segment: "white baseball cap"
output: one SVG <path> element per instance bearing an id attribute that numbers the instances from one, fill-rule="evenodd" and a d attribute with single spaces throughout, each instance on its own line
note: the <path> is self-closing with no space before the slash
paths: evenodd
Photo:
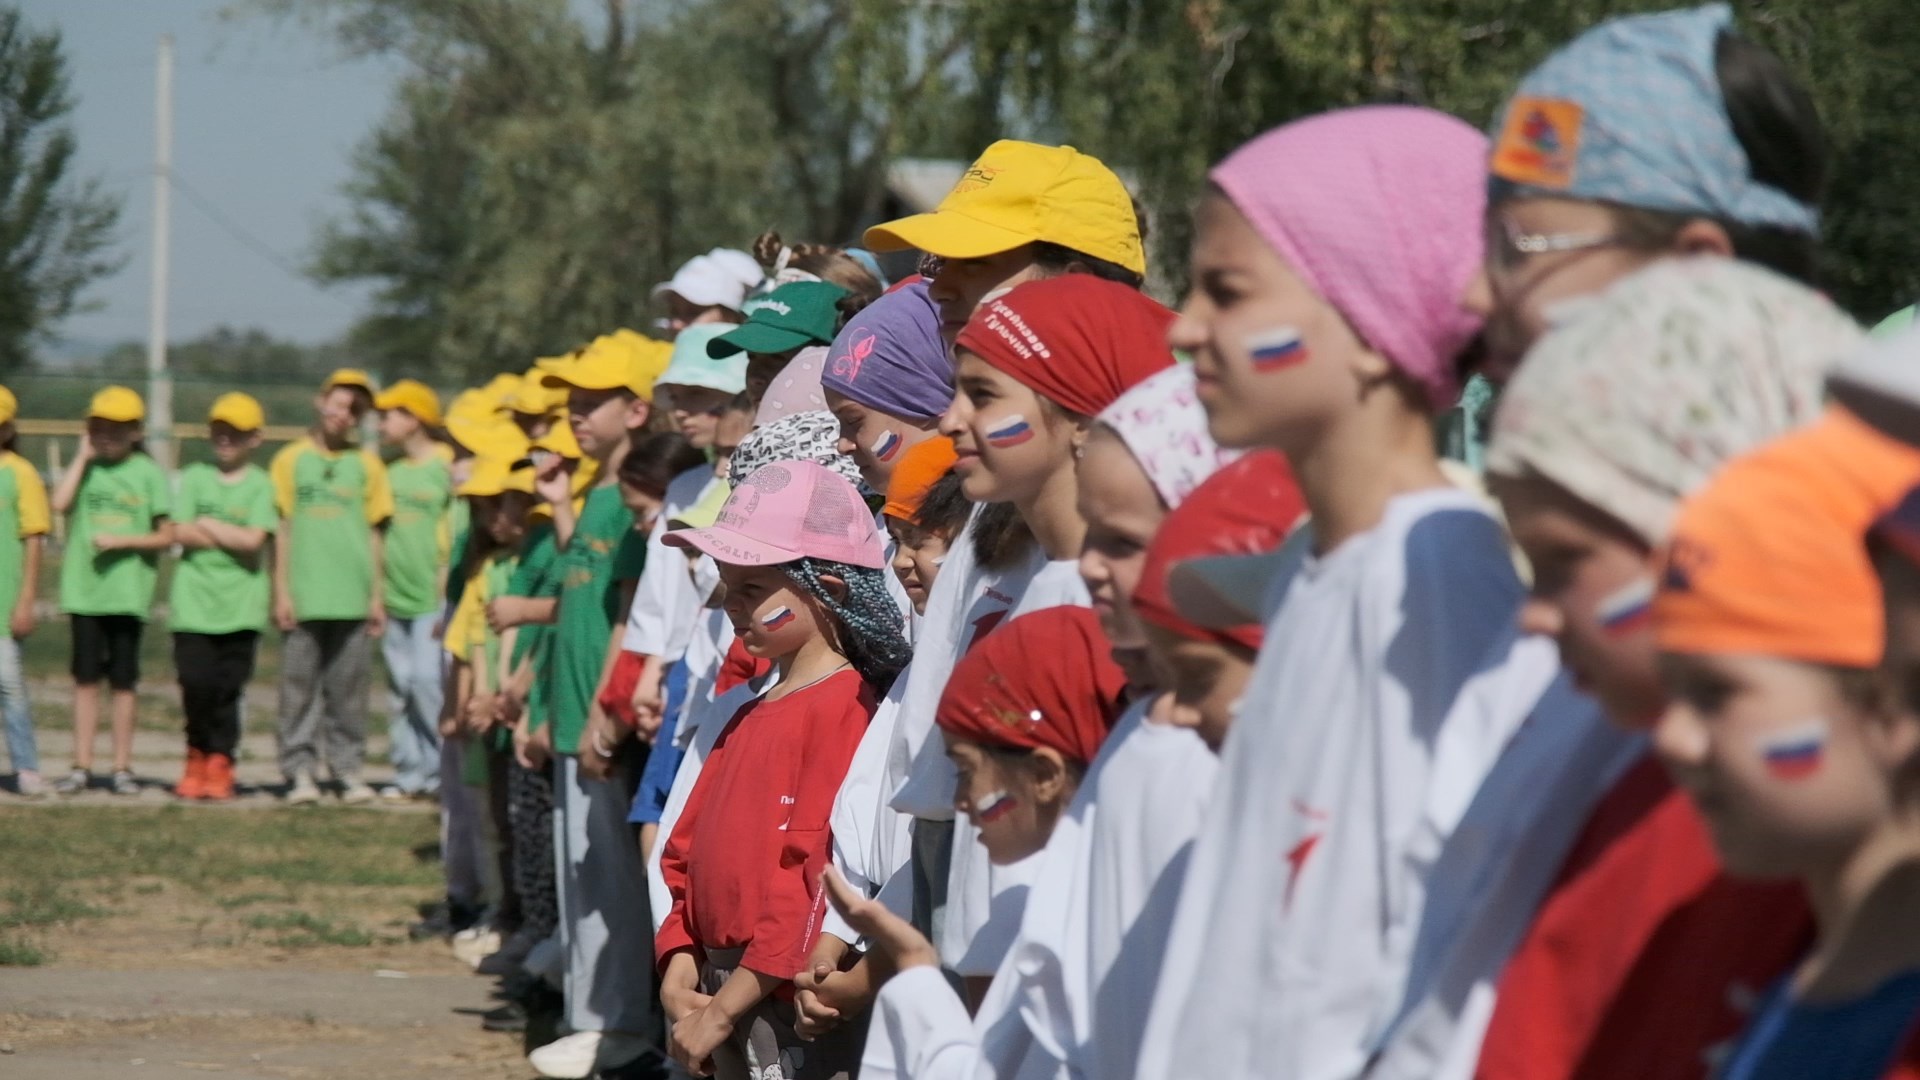
<path id="1" fill-rule="evenodd" d="M 651 292 L 656 297 L 671 291 L 695 306 L 719 306 L 738 311 L 749 293 L 763 281 L 765 275 L 758 263 L 747 253 L 732 249 L 716 248 L 706 254 L 695 256 L 680 267 L 671 280 L 656 285 Z"/>

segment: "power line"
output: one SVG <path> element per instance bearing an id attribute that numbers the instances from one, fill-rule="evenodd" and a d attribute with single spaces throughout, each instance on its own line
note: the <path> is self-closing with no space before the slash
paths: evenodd
<path id="1" fill-rule="evenodd" d="M 291 277 L 301 282 L 344 307 L 353 308 L 352 304 L 314 279 L 300 268 L 283 257 L 270 246 L 221 211 L 214 202 L 203 194 L 176 170 L 169 170 L 169 177 L 173 184 L 196 209 L 235 240 Z"/>

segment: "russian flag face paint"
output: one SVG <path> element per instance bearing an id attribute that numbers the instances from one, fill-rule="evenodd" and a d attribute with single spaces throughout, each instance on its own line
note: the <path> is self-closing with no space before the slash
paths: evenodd
<path id="1" fill-rule="evenodd" d="M 896 457 L 905 442 L 897 432 L 886 431 L 871 444 L 870 450 L 876 460 L 884 463 L 892 461 Z"/>
<path id="2" fill-rule="evenodd" d="M 1016 801 L 1006 792 L 1002 790 L 989 793 L 975 803 L 973 816 L 976 821 L 982 823 L 992 822 L 1003 817 L 1015 807 Z"/>
<path id="3" fill-rule="evenodd" d="M 997 448 L 1008 448 L 1020 445 L 1030 440 L 1035 433 L 1022 414 L 1014 414 L 1005 418 L 986 432 L 986 439 L 989 444 Z"/>
<path id="4" fill-rule="evenodd" d="M 794 613 L 789 607 L 782 605 L 771 609 L 761 620 L 763 628 L 768 631 L 775 631 L 790 623 L 794 617 Z"/>
<path id="5" fill-rule="evenodd" d="M 1761 754 L 1768 773 L 1777 780 L 1796 781 L 1806 779 L 1818 771 L 1822 765 L 1828 726 L 1825 720 L 1817 719 L 1760 740 Z"/>
<path id="6" fill-rule="evenodd" d="M 1596 611 L 1596 618 L 1602 630 L 1610 637 L 1619 638 L 1648 628 L 1651 623 L 1655 584 L 1651 578 L 1643 577 L 1633 581 L 1602 600 Z"/>
<path id="7" fill-rule="evenodd" d="M 1308 352 L 1299 329 L 1289 326 L 1281 326 L 1249 335 L 1244 340 L 1253 368 L 1258 372 L 1269 373 L 1294 367 L 1308 359 Z"/>

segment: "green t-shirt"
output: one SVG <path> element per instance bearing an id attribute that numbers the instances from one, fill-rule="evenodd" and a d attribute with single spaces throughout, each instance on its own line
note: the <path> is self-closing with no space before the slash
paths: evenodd
<path id="1" fill-rule="evenodd" d="M 521 557 L 506 591 L 508 595 L 535 597 L 554 597 L 558 592 L 552 573 L 558 554 L 551 520 L 544 520 L 530 529 L 523 543 Z M 545 644 L 549 637 L 550 625 L 529 623 L 518 627 L 511 664 L 516 668 L 530 660 L 537 675 L 547 670 L 548 654 Z M 532 682 L 526 705 L 529 727 L 534 730 L 544 726 L 548 717 L 546 679 L 537 676 Z"/>
<path id="2" fill-rule="evenodd" d="M 91 461 L 87 466 L 72 506 L 68 509 L 68 529 L 61 570 L 61 607 L 70 614 L 149 616 L 157 583 L 159 551 L 95 551 L 94 536 L 147 534 L 153 531 L 155 521 L 168 516 L 171 498 L 165 474 L 149 455 L 136 452 L 117 462 Z"/>
<path id="3" fill-rule="evenodd" d="M 267 628 L 272 590 L 265 548 L 255 557 L 241 557 L 217 547 L 186 549 L 176 566 L 170 589 L 170 624 L 173 631 L 206 634 L 223 634 Z M 214 465 L 197 462 L 183 469 L 174 505 L 174 521 L 186 525 L 206 516 L 234 526 L 265 529 L 270 535 L 278 524 L 272 484 L 266 472 L 253 464 L 245 465 L 231 480 Z"/>
<path id="4" fill-rule="evenodd" d="M 0 619 L 8 618 L 19 599 L 24 580 L 24 558 L 25 542 L 29 537 L 43 536 L 50 531 L 50 509 L 44 484 L 39 475 L 24 458 L 10 451 L 0 451 Z"/>
<path id="5" fill-rule="evenodd" d="M 449 508 L 454 500 L 451 470 L 445 461 L 435 456 L 422 463 L 404 457 L 386 466 L 392 492 L 393 515 L 385 536 L 385 607 L 394 615 L 405 619 L 434 613 L 439 602 L 440 575 L 450 549 Z"/>
<path id="6" fill-rule="evenodd" d="M 621 621 L 619 581 L 635 579 L 644 560 L 646 536 L 634 533 L 632 515 L 623 504 L 617 485 L 596 486 L 587 497 L 569 544 L 560 554 L 553 571 L 558 584 L 559 607 L 549 646 L 549 712 L 556 751 L 576 754 L 591 700 L 599 679 L 613 628 Z"/>
<path id="7" fill-rule="evenodd" d="M 392 499 L 385 466 L 369 451 L 351 448 L 337 452 L 327 451 L 307 438 L 290 443 L 274 456 L 271 469 L 278 513 L 288 523 L 290 550 L 287 577 L 297 620 L 364 620 L 369 614 L 373 587 L 372 530 L 392 516 Z"/>

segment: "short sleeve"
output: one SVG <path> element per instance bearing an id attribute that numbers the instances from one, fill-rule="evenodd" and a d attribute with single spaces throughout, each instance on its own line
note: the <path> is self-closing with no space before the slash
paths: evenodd
<path id="1" fill-rule="evenodd" d="M 295 441 L 287 445 L 275 454 L 270 464 L 270 476 L 276 509 L 280 517 L 291 518 L 295 509 L 296 497 L 295 471 L 298 459 L 304 448 L 303 441 Z"/>
<path id="2" fill-rule="evenodd" d="M 369 525 L 378 525 L 389 520 L 393 515 L 394 507 L 390 479 L 384 463 L 372 451 L 362 450 L 362 456 L 366 471 L 366 514 Z"/>
<path id="3" fill-rule="evenodd" d="M 43 481 L 37 471 L 23 458 L 12 454 L 8 459 L 8 465 L 14 471 L 16 478 L 18 529 L 20 537 L 43 535 L 50 531 L 51 524 L 50 507 Z"/>

